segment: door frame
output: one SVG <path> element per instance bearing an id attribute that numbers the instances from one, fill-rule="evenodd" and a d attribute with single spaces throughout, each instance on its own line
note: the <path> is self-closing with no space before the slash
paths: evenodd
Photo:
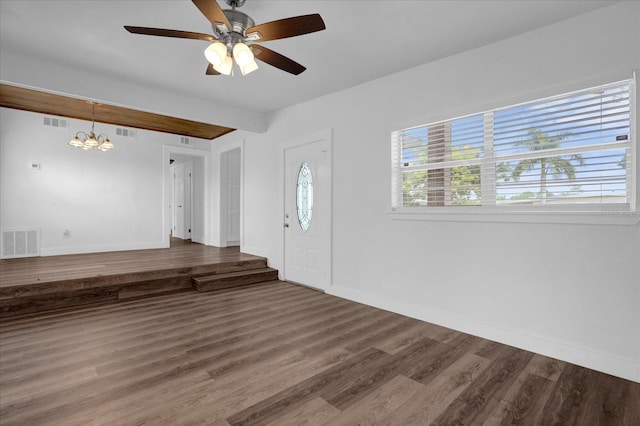
<path id="1" fill-rule="evenodd" d="M 279 194 L 279 223 L 281 227 L 280 239 L 279 239 L 281 258 L 279 273 L 279 278 L 286 281 L 287 273 L 287 266 L 285 260 L 286 256 L 285 233 L 285 229 L 284 225 L 286 208 L 285 203 L 286 199 L 285 194 L 287 184 L 285 175 L 285 169 L 286 165 L 285 158 L 286 150 L 292 148 L 317 142 L 326 141 L 328 153 L 327 157 L 329 173 L 328 175 L 329 195 L 328 204 L 329 217 L 326 218 L 328 222 L 328 231 L 325 235 L 325 242 L 329 252 L 327 257 L 328 261 L 327 282 L 324 290 L 328 292 L 333 285 L 333 181 L 332 177 L 333 171 L 333 132 L 331 128 L 316 133 L 303 136 L 282 142 L 279 146 L 279 179 L 281 183 Z"/>
<path id="2" fill-rule="evenodd" d="M 176 224 L 178 215 L 175 207 L 176 205 L 176 196 L 175 175 L 176 168 L 181 167 L 185 168 L 188 173 L 188 189 L 185 193 L 185 196 L 188 195 L 188 210 L 189 214 L 183 214 L 183 220 L 188 217 L 189 226 L 184 226 L 182 230 L 184 235 L 188 235 L 188 238 L 182 238 L 192 240 L 192 231 L 194 219 L 194 193 L 193 179 L 194 161 L 192 159 L 186 162 L 175 163 L 170 166 L 171 192 L 171 204 L 172 236 L 175 236 L 172 230 L 176 229 Z M 171 176 L 171 171 L 173 171 L 173 176 Z M 185 178 L 187 178 L 187 173 L 185 173 Z"/>
<path id="3" fill-rule="evenodd" d="M 172 200 L 170 170 L 169 163 L 171 154 L 177 154 L 203 158 L 204 168 L 204 187 L 203 202 L 204 216 L 203 243 L 209 245 L 212 231 L 211 210 L 211 193 L 212 189 L 211 180 L 211 152 L 204 150 L 193 148 L 188 148 L 171 145 L 163 145 L 162 165 L 163 175 L 163 191 L 161 211 L 162 211 L 162 245 L 166 248 L 170 248 L 170 235 L 172 224 L 172 211 L 171 206 Z M 193 208 L 191 214 L 193 221 Z M 193 231 L 191 234 L 193 239 Z"/>
<path id="4" fill-rule="evenodd" d="M 244 198 L 245 158 L 244 137 L 240 139 L 225 143 L 224 145 L 214 146 L 216 153 L 217 161 L 216 184 L 217 191 L 216 198 L 215 216 L 216 232 L 211 244 L 220 247 L 227 247 L 227 205 L 226 200 L 227 174 L 226 165 L 223 166 L 222 161 L 231 150 L 240 149 L 240 207 L 239 230 L 239 246 L 241 251 L 243 251 L 244 245 Z"/>

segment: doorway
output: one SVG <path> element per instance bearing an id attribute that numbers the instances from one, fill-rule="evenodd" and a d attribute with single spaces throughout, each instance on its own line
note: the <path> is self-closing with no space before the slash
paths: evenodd
<path id="1" fill-rule="evenodd" d="M 287 280 L 325 291 L 331 284 L 332 205 L 331 146 L 331 133 L 327 132 L 316 136 L 303 139 L 283 149 L 284 153 L 284 260 L 283 276 Z"/>
<path id="2" fill-rule="evenodd" d="M 211 152 L 203 150 L 166 145 L 163 148 L 163 180 L 164 184 L 163 197 L 163 231 L 162 235 L 164 247 L 171 247 L 172 236 L 202 244 L 210 244 L 211 220 L 210 194 L 211 190 L 210 174 Z M 178 180 L 178 192 L 182 187 L 185 199 L 180 200 L 180 193 L 176 194 L 176 180 Z M 174 195 L 178 195 L 178 199 L 174 201 Z M 183 182 L 179 183 L 182 176 Z M 179 223 L 182 217 L 183 222 Z"/>
<path id="3" fill-rule="evenodd" d="M 193 190 L 192 177 L 193 161 L 189 160 L 185 162 L 185 160 L 177 161 L 173 159 L 174 163 L 170 166 L 170 173 L 172 193 L 172 221 L 171 236 L 183 240 L 191 240 L 193 214 Z"/>

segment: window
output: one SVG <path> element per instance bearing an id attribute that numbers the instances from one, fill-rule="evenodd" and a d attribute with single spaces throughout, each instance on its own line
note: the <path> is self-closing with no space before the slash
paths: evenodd
<path id="1" fill-rule="evenodd" d="M 459 118 L 392 132 L 393 208 L 465 206 L 543 210 L 584 210 L 588 206 L 617 205 L 628 211 L 635 209 L 633 159 L 632 106 L 633 81 L 629 80 Z"/>
<path id="2" fill-rule="evenodd" d="M 303 232 L 309 229 L 311 222 L 313 207 L 313 180 L 311 170 L 308 163 L 304 162 L 300 167 L 296 186 L 296 201 L 298 222 Z"/>

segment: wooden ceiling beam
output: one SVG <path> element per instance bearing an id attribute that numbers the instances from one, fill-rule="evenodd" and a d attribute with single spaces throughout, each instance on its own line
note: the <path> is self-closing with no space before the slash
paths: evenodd
<path id="1" fill-rule="evenodd" d="M 206 139 L 214 139 L 235 130 L 231 128 L 142 111 L 96 102 L 95 107 L 95 121 L 114 125 L 161 132 Z M 0 106 L 33 112 L 91 121 L 92 117 L 91 101 L 16 86 L 5 84 L 0 84 Z"/>

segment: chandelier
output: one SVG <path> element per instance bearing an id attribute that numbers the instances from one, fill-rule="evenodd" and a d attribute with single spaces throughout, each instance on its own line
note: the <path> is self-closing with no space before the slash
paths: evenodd
<path id="1" fill-rule="evenodd" d="M 109 139 L 107 135 L 103 133 L 96 136 L 94 131 L 95 121 L 95 102 L 90 102 L 92 106 L 92 127 L 89 134 L 81 131 L 77 132 L 74 138 L 68 143 L 72 147 L 80 148 L 84 150 L 90 150 L 109 151 L 115 147 L 113 143 Z"/>

